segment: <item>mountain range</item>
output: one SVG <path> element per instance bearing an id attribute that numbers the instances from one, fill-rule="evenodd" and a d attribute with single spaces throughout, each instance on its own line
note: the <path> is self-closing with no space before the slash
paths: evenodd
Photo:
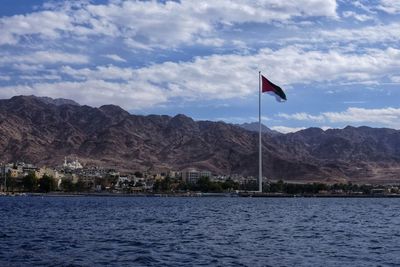
<path id="1" fill-rule="evenodd" d="M 133 115 L 116 105 L 105 105 L 97 108 L 81 105 L 71 100 L 45 98 L 33 96 L 16 96 L 9 99 L 0 100 L 0 162 L 26 161 L 40 165 L 56 166 L 61 164 L 65 156 L 76 157 L 84 164 L 118 168 L 122 170 L 151 170 L 164 169 L 181 170 L 190 166 L 211 171 L 215 174 L 231 175 L 235 174 L 256 176 L 258 171 L 258 133 L 247 127 L 222 122 L 198 121 L 181 114 L 172 117 L 164 115 Z M 386 128 L 354 127 L 349 126 L 343 129 L 328 129 L 310 128 L 293 133 L 281 134 L 268 129 L 263 131 L 263 172 L 266 177 L 275 180 L 300 181 L 377 183 L 394 183 L 400 181 L 400 131 Z"/>

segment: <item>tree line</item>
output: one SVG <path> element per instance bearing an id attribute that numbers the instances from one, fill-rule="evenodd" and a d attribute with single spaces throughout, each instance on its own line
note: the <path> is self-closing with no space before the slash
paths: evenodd
<path id="1" fill-rule="evenodd" d="M 45 174 L 39 180 L 36 176 L 34 172 L 32 172 L 22 178 L 22 187 L 24 191 L 33 192 L 42 192 L 46 193 L 52 191 L 54 191 L 57 187 L 56 183 L 53 177 Z"/>
<path id="2" fill-rule="evenodd" d="M 160 192 L 183 191 L 198 191 L 208 193 L 206 192 L 215 193 L 224 192 L 238 190 L 240 184 L 230 179 L 222 182 L 220 181 L 211 181 L 209 177 L 202 177 L 198 179 L 196 183 L 188 183 L 184 181 L 177 179 L 173 179 L 167 176 L 165 179 L 155 181 L 153 188 L 155 192 Z"/>
<path id="3" fill-rule="evenodd" d="M 212 192 L 214 193 L 225 192 L 237 190 L 252 191 L 258 190 L 258 184 L 256 180 L 241 184 L 230 179 L 223 182 L 217 181 L 212 181 L 207 177 L 202 177 L 195 183 L 187 183 L 181 180 L 166 177 L 164 180 L 159 180 L 154 183 L 154 192 L 189 191 Z M 333 192 L 352 193 L 356 192 L 364 194 L 370 194 L 372 189 L 375 188 L 371 185 L 361 185 L 350 183 L 338 183 L 334 184 L 316 183 L 287 183 L 281 180 L 264 184 L 263 188 L 263 192 L 270 193 L 279 193 L 291 195 L 296 195 L 317 194 L 325 191 L 331 193 Z"/>
<path id="4" fill-rule="evenodd" d="M 237 190 L 252 191 L 258 189 L 258 183 L 254 181 L 242 184 L 230 179 L 223 181 L 213 181 L 208 177 L 202 177 L 195 183 L 188 183 L 179 179 L 170 178 L 168 175 L 165 179 L 155 181 L 153 187 L 153 192 L 174 192 L 191 191 L 216 193 L 229 192 Z M 280 180 L 276 182 L 265 183 L 263 187 L 263 192 L 272 193 L 280 193 L 292 195 L 296 195 L 317 194 L 323 192 L 331 192 L 352 193 L 356 192 L 369 195 L 374 187 L 371 185 L 361 185 L 349 183 L 326 184 L 322 183 L 309 183 L 305 184 L 295 183 L 287 183 Z M 60 189 L 65 192 L 82 192 L 90 190 L 92 186 L 78 180 L 75 184 L 71 179 L 63 179 L 58 189 L 58 187 L 54 178 L 46 174 L 42 178 L 38 178 L 33 171 L 22 178 L 22 180 L 9 177 L 7 179 L 7 190 L 15 190 L 29 192 L 42 192 L 46 193 Z M 103 182 L 97 181 L 102 186 L 105 182 L 108 186 L 116 183 L 106 178 Z"/>
<path id="5" fill-rule="evenodd" d="M 357 192 L 365 194 L 370 194 L 372 189 L 375 188 L 371 185 L 360 185 L 351 183 L 338 183 L 334 184 L 314 183 L 301 184 L 293 183 L 286 183 L 281 180 L 276 182 L 268 184 L 264 186 L 263 191 L 273 193 L 282 193 L 294 195 L 299 194 L 299 195 L 306 194 L 316 194 L 324 191 L 329 192 L 335 192 L 352 193 Z"/>

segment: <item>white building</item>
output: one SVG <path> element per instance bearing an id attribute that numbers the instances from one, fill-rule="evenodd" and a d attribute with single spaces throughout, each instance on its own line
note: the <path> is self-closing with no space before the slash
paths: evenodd
<path id="1" fill-rule="evenodd" d="M 67 157 L 65 157 L 64 164 L 63 163 L 63 168 L 66 169 L 74 170 L 81 169 L 83 168 L 81 164 L 78 160 L 79 159 L 75 158 L 76 159 L 70 162 L 67 162 Z"/>
<path id="2" fill-rule="evenodd" d="M 202 170 L 202 171 L 197 170 L 193 168 L 189 168 L 182 171 L 182 179 L 187 183 L 197 183 L 198 180 L 203 177 L 211 178 L 211 172 Z"/>

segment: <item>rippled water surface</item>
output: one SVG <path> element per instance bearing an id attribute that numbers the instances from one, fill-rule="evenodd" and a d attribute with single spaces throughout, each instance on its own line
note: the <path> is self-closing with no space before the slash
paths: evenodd
<path id="1" fill-rule="evenodd" d="M 212 198 L 78 197 L 0 197 L 0 266 L 187 266 L 392 266 L 400 266 L 400 199 L 376 199 L 262 198 Z"/>

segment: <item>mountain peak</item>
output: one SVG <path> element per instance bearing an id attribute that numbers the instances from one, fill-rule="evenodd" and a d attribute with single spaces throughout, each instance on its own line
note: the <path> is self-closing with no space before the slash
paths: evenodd
<path id="1" fill-rule="evenodd" d="M 18 96 L 14 96 L 9 100 L 13 101 L 24 102 L 34 103 L 35 101 L 39 101 L 43 103 L 50 104 L 58 106 L 65 105 L 72 105 L 79 106 L 79 104 L 78 103 L 74 101 L 69 99 L 59 98 L 41 97 L 33 95 L 20 95 Z"/>
<path id="2" fill-rule="evenodd" d="M 65 105 L 69 105 L 80 106 L 80 104 L 74 101 L 74 100 L 62 98 L 58 98 L 42 97 L 35 97 L 38 99 L 48 104 L 53 104 L 57 106 Z"/>
<path id="3" fill-rule="evenodd" d="M 188 123 L 190 124 L 194 123 L 194 120 L 191 118 L 183 114 L 179 114 L 175 115 L 175 116 L 171 118 L 171 123 L 176 124 L 184 124 Z"/>
<path id="4" fill-rule="evenodd" d="M 32 107 L 33 106 L 39 107 L 44 102 L 39 99 L 38 97 L 31 95 L 30 96 L 24 95 L 20 95 L 18 96 L 14 96 L 8 100 L 1 100 L 8 104 L 8 106 L 16 108 L 22 108 L 30 106 Z"/>
<path id="5" fill-rule="evenodd" d="M 122 114 L 130 115 L 129 114 L 126 110 L 125 110 L 121 108 L 121 107 L 117 105 L 110 104 L 108 105 L 102 105 L 99 109 L 104 112 L 111 115 Z"/>
<path id="6" fill-rule="evenodd" d="M 18 96 L 14 96 L 9 99 L 11 101 L 29 101 L 36 100 L 39 98 L 33 95 L 16 95 Z"/>

